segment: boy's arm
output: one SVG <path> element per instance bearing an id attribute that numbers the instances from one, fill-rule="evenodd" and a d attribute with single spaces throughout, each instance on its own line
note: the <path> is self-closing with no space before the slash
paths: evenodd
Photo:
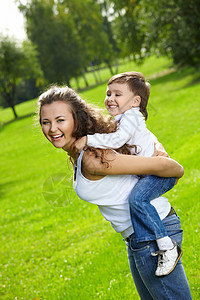
<path id="1" fill-rule="evenodd" d="M 87 146 L 92 147 L 104 149 L 115 149 L 119 148 L 125 144 L 130 138 L 130 132 L 125 128 L 121 126 L 120 125 L 116 132 L 110 133 L 101 133 L 103 134 L 96 133 L 93 135 L 87 135 Z"/>
<path id="2" fill-rule="evenodd" d="M 119 148 L 128 142 L 131 137 L 135 135 L 134 134 L 138 126 L 138 121 L 135 116 L 136 115 L 132 114 L 129 110 L 123 114 L 123 115 L 120 121 L 119 126 L 116 132 L 110 133 L 105 133 L 101 134 L 97 133 L 93 135 L 87 135 L 87 145 L 91 147 L 99 148 L 104 149 L 115 149 Z"/>
<path id="3" fill-rule="evenodd" d="M 74 149 L 79 153 L 83 150 L 85 146 L 104 149 L 117 149 L 126 144 L 129 139 L 133 136 L 136 129 L 138 125 L 136 119 L 135 121 L 133 116 L 129 116 L 129 114 L 126 115 L 124 114 L 121 120 L 118 128 L 116 132 L 110 133 L 96 133 L 92 135 L 88 135 L 81 138 L 77 140 L 74 144 Z"/>

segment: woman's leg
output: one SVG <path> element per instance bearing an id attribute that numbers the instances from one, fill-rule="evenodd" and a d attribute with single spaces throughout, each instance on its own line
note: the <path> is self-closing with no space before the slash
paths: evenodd
<path id="1" fill-rule="evenodd" d="M 174 186 L 176 178 L 168 178 L 151 175 L 140 179 L 131 192 L 129 196 L 129 202 L 131 215 L 131 219 L 135 233 L 135 237 L 137 242 L 141 242 L 145 241 L 156 240 L 167 236 L 167 233 L 159 216 L 156 210 L 153 205 L 151 205 L 150 201 L 162 195 L 168 191 Z"/>
<path id="2" fill-rule="evenodd" d="M 175 268 L 168 276 L 160 277 L 155 276 L 155 272 L 157 265 L 157 258 L 151 254 L 158 250 L 156 242 L 154 241 L 137 243 L 134 234 L 130 240 L 128 248 L 130 263 L 131 271 L 139 294 L 142 300 L 147 300 L 151 299 L 156 300 L 169 300 L 173 299 L 180 300 L 192 300 L 191 295 L 189 287 L 185 273 L 180 259 L 178 263 Z M 182 232 L 180 222 L 178 216 L 174 215 L 168 217 L 163 220 L 163 223 L 166 229 L 168 235 L 181 247 L 182 236 Z M 148 295 L 147 290 L 151 296 L 151 298 L 147 298 L 149 297 L 144 294 Z M 143 289 L 145 290 L 143 295 Z"/>
<path id="3" fill-rule="evenodd" d="M 144 283 L 137 269 L 137 267 L 135 264 L 134 254 L 133 254 L 132 250 L 128 247 L 127 246 L 128 254 L 129 264 L 133 279 L 137 290 L 139 295 L 142 300 L 153 300 L 153 299 L 150 293 Z"/>

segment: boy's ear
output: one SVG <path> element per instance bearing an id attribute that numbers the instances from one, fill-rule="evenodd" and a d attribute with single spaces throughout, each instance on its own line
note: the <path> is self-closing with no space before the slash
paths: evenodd
<path id="1" fill-rule="evenodd" d="M 137 94 L 134 98 L 133 107 L 139 107 L 141 102 L 141 97 L 138 95 Z"/>

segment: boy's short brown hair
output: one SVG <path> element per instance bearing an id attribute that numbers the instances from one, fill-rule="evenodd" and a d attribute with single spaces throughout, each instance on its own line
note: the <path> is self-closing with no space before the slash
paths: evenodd
<path id="1" fill-rule="evenodd" d="M 127 84 L 129 88 L 135 95 L 139 95 L 141 97 L 140 110 L 143 115 L 144 115 L 146 121 L 148 117 L 147 106 L 147 105 L 150 93 L 150 84 L 146 81 L 144 76 L 143 74 L 139 72 L 132 71 L 130 72 L 126 72 L 115 75 L 109 79 L 108 84 L 109 85 L 113 83 L 113 82 L 123 84 Z"/>

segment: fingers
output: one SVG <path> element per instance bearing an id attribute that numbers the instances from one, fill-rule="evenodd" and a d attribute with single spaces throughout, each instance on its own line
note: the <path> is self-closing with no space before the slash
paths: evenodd
<path id="1" fill-rule="evenodd" d="M 78 154 L 85 148 L 86 144 L 86 137 L 83 137 L 77 140 L 72 144 L 71 149 L 73 149 L 73 153 L 74 152 Z"/>
<path id="2" fill-rule="evenodd" d="M 153 156 L 158 156 L 169 157 L 168 153 L 164 150 L 165 151 L 161 150 L 155 150 Z"/>

